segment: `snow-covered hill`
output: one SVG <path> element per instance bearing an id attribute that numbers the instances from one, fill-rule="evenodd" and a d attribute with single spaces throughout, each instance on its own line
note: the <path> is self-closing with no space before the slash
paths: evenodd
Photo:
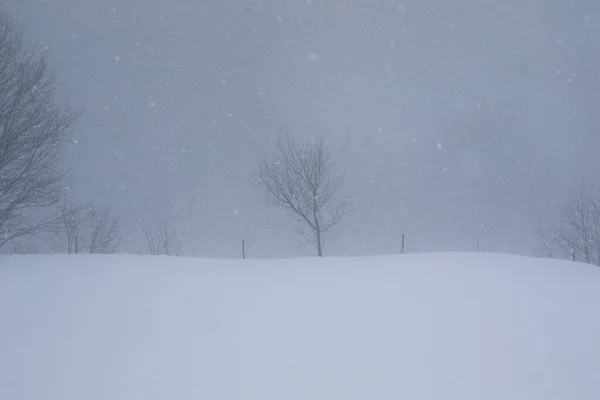
<path id="1" fill-rule="evenodd" d="M 234 261 L 131 256 L 13 256 L 0 258 L 0 399 L 13 400 L 277 400 L 350 399 L 563 400 L 600 399 L 600 269 L 577 263 L 492 254 L 441 253 L 437 254 L 378 257 Z"/>

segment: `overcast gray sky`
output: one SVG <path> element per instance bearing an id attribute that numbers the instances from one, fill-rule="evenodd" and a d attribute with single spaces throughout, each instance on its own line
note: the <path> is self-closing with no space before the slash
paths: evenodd
<path id="1" fill-rule="evenodd" d="M 92 201 L 119 214 L 124 235 L 123 251 L 134 252 L 140 249 L 141 229 L 165 220 L 176 223 L 185 234 L 186 252 L 201 256 L 237 257 L 241 238 L 246 238 L 249 257 L 303 256 L 287 215 L 262 204 L 256 192 L 247 184 L 250 171 L 270 149 L 277 134 L 287 132 L 300 140 L 323 134 L 334 149 L 340 171 L 350 173 L 343 191 L 355 198 L 357 210 L 340 226 L 325 255 L 363 255 L 399 252 L 400 233 L 406 233 L 407 251 L 473 249 L 478 235 L 484 250 L 529 254 L 535 247 L 532 228 L 571 188 L 600 173 L 600 3 L 596 0 L 353 0 L 0 0 L 1 4 L 20 22 L 28 39 L 47 50 L 61 82 L 61 92 L 74 106 L 88 110 L 76 127 L 70 154 L 73 163 L 72 196 L 75 201 Z"/>

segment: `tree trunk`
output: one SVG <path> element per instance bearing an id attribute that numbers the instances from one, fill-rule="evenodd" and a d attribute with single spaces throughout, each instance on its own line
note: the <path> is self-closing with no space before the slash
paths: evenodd
<path id="1" fill-rule="evenodd" d="M 320 229 L 317 228 L 317 247 L 318 257 L 323 257 L 322 245 L 321 240 L 321 234 Z"/>
<path id="2" fill-rule="evenodd" d="M 322 257 L 323 256 L 322 245 L 321 228 L 318 216 L 316 200 L 312 200 L 314 201 L 313 214 L 315 230 L 315 235 L 317 247 L 317 253 L 318 257 Z"/>

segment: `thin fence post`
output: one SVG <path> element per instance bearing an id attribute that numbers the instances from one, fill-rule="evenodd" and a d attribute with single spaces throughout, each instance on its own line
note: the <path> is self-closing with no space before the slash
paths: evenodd
<path id="1" fill-rule="evenodd" d="M 477 252 L 480 252 L 480 247 L 479 236 L 477 236 L 476 240 Z"/>
<path id="2" fill-rule="evenodd" d="M 245 240 L 242 240 L 242 259 L 243 259 L 247 258 L 245 256 Z"/>
<path id="3" fill-rule="evenodd" d="M 401 252 L 401 254 L 404 254 L 405 246 L 405 234 L 402 234 Z"/>

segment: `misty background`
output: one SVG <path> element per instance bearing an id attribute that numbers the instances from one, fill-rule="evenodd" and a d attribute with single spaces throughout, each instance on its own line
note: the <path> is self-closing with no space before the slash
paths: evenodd
<path id="1" fill-rule="evenodd" d="M 175 223 L 184 237 L 186 255 L 239 257 L 241 239 L 245 239 L 248 257 L 301 256 L 300 239 L 290 227 L 290 215 L 263 204 L 257 191 L 248 184 L 250 172 L 271 149 L 278 134 L 286 132 L 300 140 L 323 134 L 334 152 L 339 171 L 350 174 L 341 192 L 352 196 L 357 209 L 344 220 L 325 255 L 364 255 L 399 252 L 401 233 L 406 233 L 406 251 L 473 250 L 478 236 L 483 250 L 530 254 L 536 249 L 535 224 L 550 213 L 581 180 L 597 180 L 600 169 L 600 3 L 595 0 L 479 0 L 380 0 L 198 0 L 0 0 L 0 4 L 22 26 L 25 36 L 40 50 L 48 49 L 49 61 L 60 79 L 60 94 L 73 106 L 87 111 L 76 125 L 69 154 L 71 163 L 70 197 L 76 201 L 91 201 L 119 216 L 123 240 L 120 252 L 135 252 L 144 248 L 142 230 L 164 221 Z"/>

